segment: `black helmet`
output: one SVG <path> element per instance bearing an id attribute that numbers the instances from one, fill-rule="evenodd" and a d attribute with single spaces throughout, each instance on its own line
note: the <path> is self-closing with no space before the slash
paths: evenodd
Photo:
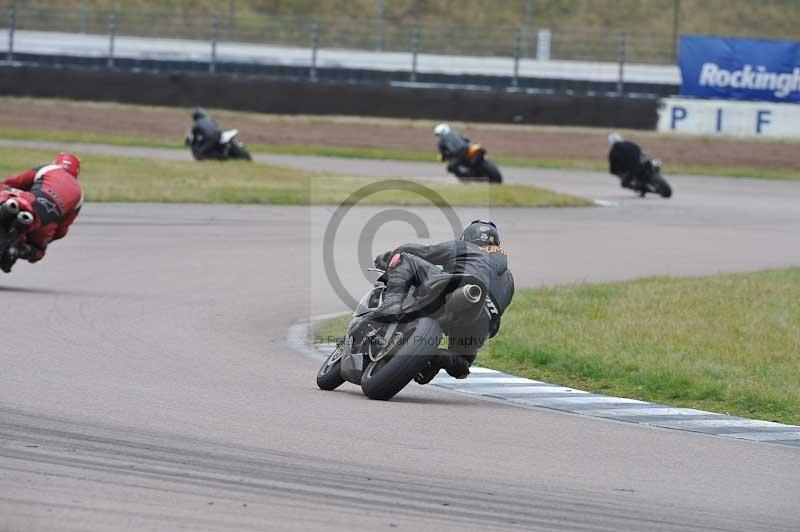
<path id="1" fill-rule="evenodd" d="M 500 245 L 500 236 L 496 225 L 492 221 L 473 220 L 464 230 L 461 236 L 461 241 L 469 242 L 480 246 L 495 245 Z"/>
<path id="2" fill-rule="evenodd" d="M 194 120 L 199 120 L 199 119 L 207 116 L 207 114 L 205 110 L 201 107 L 196 107 L 193 112 L 192 116 Z"/>

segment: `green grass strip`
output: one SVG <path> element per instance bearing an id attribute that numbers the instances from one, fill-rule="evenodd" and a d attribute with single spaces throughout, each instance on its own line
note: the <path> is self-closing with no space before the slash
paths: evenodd
<path id="1" fill-rule="evenodd" d="M 354 191 L 377 180 L 369 178 L 332 175 L 304 172 L 288 168 L 242 162 L 187 162 L 86 154 L 82 156 L 82 181 L 88 201 L 103 202 L 229 203 L 244 204 L 326 205 L 345 203 Z M 530 186 L 519 185 L 501 186 L 426 183 L 417 182 L 442 196 L 432 204 L 460 206 L 537 207 L 585 206 L 590 202 L 582 199 Z M 9 175 L 53 159 L 52 150 L 0 148 L 0 175 Z M 377 205 L 430 206 L 432 201 L 412 190 L 391 190 L 372 194 L 359 203 Z"/>
<path id="2" fill-rule="evenodd" d="M 517 375 L 594 392 L 784 423 L 800 424 L 800 268 L 697 278 L 654 277 L 630 282 L 519 291 L 503 320 L 502 330 L 479 355 L 478 364 Z M 344 332 L 348 320 L 346 316 L 317 327 L 314 334 L 328 341 Z"/>
<path id="3" fill-rule="evenodd" d="M 320 146 L 285 146 L 252 144 L 247 147 L 253 153 L 262 153 L 364 159 L 391 160 L 419 162 L 438 162 L 437 155 L 433 150 L 426 152 L 391 149 L 362 149 Z M 77 142 L 126 146 L 172 148 L 184 148 L 181 139 L 172 140 L 138 137 L 115 136 L 34 130 L 0 129 L 0 139 L 57 142 Z M 664 167 L 666 175 L 677 174 L 779 180 L 800 180 L 800 172 L 793 170 L 703 166 L 668 166 Z M 594 160 L 578 160 L 554 158 L 493 157 L 500 166 L 558 169 L 570 169 L 608 172 L 607 162 Z"/>

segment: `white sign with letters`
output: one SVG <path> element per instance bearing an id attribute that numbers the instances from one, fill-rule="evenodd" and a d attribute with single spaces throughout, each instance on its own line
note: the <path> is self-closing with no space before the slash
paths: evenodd
<path id="1" fill-rule="evenodd" d="M 685 98 L 667 98 L 660 101 L 659 112 L 658 131 L 712 136 L 716 135 L 725 136 L 779 138 L 800 138 L 800 104 L 697 99 Z"/>

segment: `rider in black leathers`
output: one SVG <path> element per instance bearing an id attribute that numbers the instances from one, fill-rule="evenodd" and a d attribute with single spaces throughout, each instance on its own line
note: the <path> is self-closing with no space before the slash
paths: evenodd
<path id="1" fill-rule="evenodd" d="M 500 238 L 496 226 L 491 222 L 476 220 L 466 227 L 460 240 L 448 241 L 429 246 L 417 244 L 405 244 L 390 252 L 378 256 L 375 260 L 376 267 L 387 270 L 387 280 L 383 303 L 373 314 L 373 319 L 397 319 L 403 312 L 402 303 L 410 287 L 424 284 L 430 277 L 443 272 L 437 265 L 441 265 L 445 272 L 475 276 L 485 285 L 487 292 L 484 307 L 474 320 L 449 327 L 446 331 L 449 341 L 449 348 L 440 354 L 415 380 L 421 384 L 428 383 L 443 367 L 452 377 L 465 378 L 469 375 L 469 367 L 488 338 L 494 337 L 498 333 L 502 315 L 511 302 L 514 292 L 514 279 L 509 269 L 505 250 L 500 247 Z"/>
<path id="2" fill-rule="evenodd" d="M 446 124 L 440 124 L 435 127 L 434 132 L 438 140 L 437 146 L 443 161 L 448 161 L 447 170 L 460 178 L 471 176 L 469 169 L 464 166 L 463 162 L 466 156 L 470 143 L 469 139 L 451 128 Z"/>
<path id="3" fill-rule="evenodd" d="M 609 169 L 610 173 L 621 178 L 621 186 L 624 188 L 632 188 L 635 181 L 647 181 L 647 172 L 651 169 L 650 164 L 650 159 L 642 151 L 639 145 L 631 141 L 624 140 L 621 136 L 616 133 L 609 134 L 609 143 L 611 147 L 608 155 L 609 161 Z"/>
<path id="4" fill-rule="evenodd" d="M 218 151 L 221 138 L 222 132 L 214 119 L 209 116 L 204 109 L 199 107 L 194 110 L 192 115 L 194 122 L 188 139 L 193 153 L 197 159 L 213 158 Z"/>

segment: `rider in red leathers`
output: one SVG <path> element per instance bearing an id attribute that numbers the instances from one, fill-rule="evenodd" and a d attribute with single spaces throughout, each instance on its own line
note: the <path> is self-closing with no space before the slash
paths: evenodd
<path id="1" fill-rule="evenodd" d="M 42 259 L 50 242 L 63 238 L 79 213 L 83 200 L 83 193 L 77 178 L 80 172 L 80 159 L 71 153 L 62 152 L 57 155 L 53 163 L 29 170 L 6 178 L 0 185 L 0 206 L 11 198 L 16 199 L 20 206 L 34 214 L 34 221 L 22 237 L 0 257 L 0 269 L 8 273 L 18 258 L 26 259 L 32 263 Z"/>

